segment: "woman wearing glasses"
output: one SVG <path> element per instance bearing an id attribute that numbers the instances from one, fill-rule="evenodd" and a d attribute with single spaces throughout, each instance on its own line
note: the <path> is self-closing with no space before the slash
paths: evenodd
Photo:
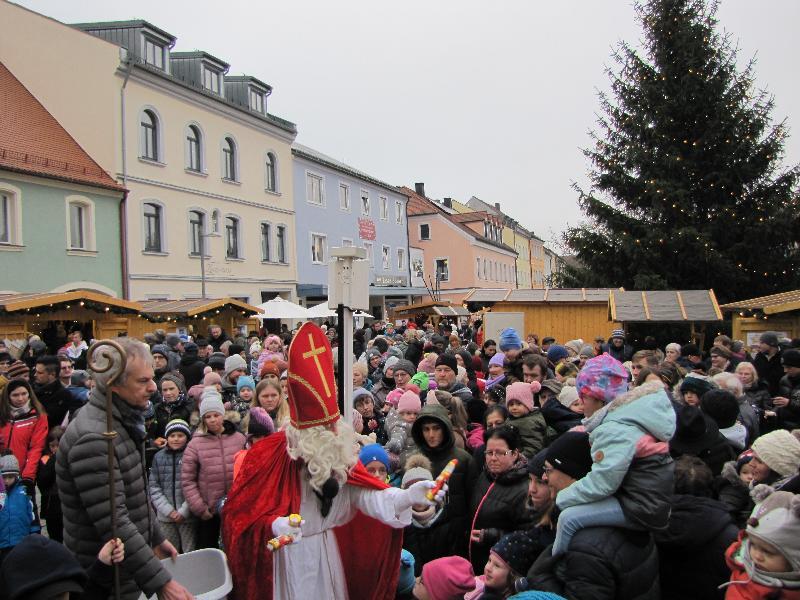
<path id="1" fill-rule="evenodd" d="M 533 515 L 526 506 L 528 487 L 527 461 L 520 451 L 521 442 L 518 430 L 511 425 L 502 425 L 486 432 L 485 463 L 472 494 L 469 557 L 476 573 L 482 572 L 488 558 L 491 547 L 504 535 L 513 531 L 530 528 L 533 524 Z"/>

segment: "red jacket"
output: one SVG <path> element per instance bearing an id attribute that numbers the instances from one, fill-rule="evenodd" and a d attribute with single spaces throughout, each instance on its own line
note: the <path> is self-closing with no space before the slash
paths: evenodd
<path id="1" fill-rule="evenodd" d="M 752 581 L 742 564 L 736 559 L 735 555 L 741 546 L 744 531 L 740 531 L 738 539 L 728 548 L 725 555 L 727 564 L 731 571 L 731 579 L 726 589 L 725 600 L 800 600 L 800 589 L 787 589 L 766 586 Z"/>
<path id="2" fill-rule="evenodd" d="M 35 408 L 31 408 L 30 412 L 23 416 L 12 420 L 0 426 L 0 447 L 4 450 L 10 448 L 20 464 L 21 478 L 35 481 L 39 461 L 42 456 L 48 433 L 48 421 L 46 415 L 38 413 Z"/>

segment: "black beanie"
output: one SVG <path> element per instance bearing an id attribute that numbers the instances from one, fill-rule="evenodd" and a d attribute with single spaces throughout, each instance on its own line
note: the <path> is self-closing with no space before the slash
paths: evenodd
<path id="1" fill-rule="evenodd" d="M 536 557 L 537 546 L 529 536 L 523 531 L 515 531 L 502 537 L 490 550 L 498 555 L 502 560 L 506 562 L 515 574 L 523 576 L 527 574 Z"/>
<path id="2" fill-rule="evenodd" d="M 38 534 L 31 534 L 22 539 L 8 554 L 2 564 L 2 579 L 0 583 L 8 600 L 49 598 L 56 597 L 65 592 L 82 593 L 87 577 L 75 556 L 63 545 Z"/>
<path id="3" fill-rule="evenodd" d="M 546 460 L 552 467 L 577 480 L 588 474 L 592 466 L 591 447 L 588 433 L 571 431 L 563 434 L 552 443 L 547 449 Z"/>
<path id="4" fill-rule="evenodd" d="M 438 357 L 435 363 L 436 368 L 441 365 L 445 366 L 449 368 L 456 374 L 458 373 L 458 364 L 456 359 L 454 355 L 446 353 L 441 353 Z"/>
<path id="5" fill-rule="evenodd" d="M 731 392 L 721 389 L 711 389 L 701 396 L 700 405 L 703 412 L 714 420 L 720 429 L 725 429 L 734 426 L 740 413 L 737 399 Z"/>

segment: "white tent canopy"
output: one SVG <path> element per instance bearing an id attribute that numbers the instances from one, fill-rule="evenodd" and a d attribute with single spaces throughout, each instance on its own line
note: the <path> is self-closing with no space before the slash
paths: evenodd
<path id="1" fill-rule="evenodd" d="M 323 302 L 319 304 L 314 306 L 307 309 L 308 318 L 320 318 L 333 317 L 337 316 L 337 312 L 329 308 L 327 302 Z"/>
<path id="2" fill-rule="evenodd" d="M 305 319 L 309 318 L 308 310 L 304 307 L 286 300 L 278 296 L 275 298 L 259 305 L 257 307 L 263 311 L 263 314 L 255 315 L 260 319 Z"/>

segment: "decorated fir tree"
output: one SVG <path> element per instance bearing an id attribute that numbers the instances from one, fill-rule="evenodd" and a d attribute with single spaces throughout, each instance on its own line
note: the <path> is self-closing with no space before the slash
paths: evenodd
<path id="1" fill-rule="evenodd" d="M 567 231 L 564 240 L 568 253 L 573 252 L 579 265 L 566 268 L 560 283 L 566 286 L 623 286 L 627 289 L 714 289 L 721 302 L 796 288 L 800 233 L 797 184 L 799 168 L 782 168 L 783 145 L 788 134 L 785 123 L 771 124 L 772 99 L 766 92 L 754 90 L 754 62 L 737 71 L 736 50 L 729 35 L 717 32 L 716 3 L 709 6 L 701 0 L 650 0 L 635 7 L 644 31 L 643 53 L 623 42 L 613 56 L 619 70 L 609 69 L 611 94 L 600 94 L 599 130 L 593 133 L 594 147 L 584 151 L 590 162 L 590 190 L 576 188 L 586 222 Z"/>

